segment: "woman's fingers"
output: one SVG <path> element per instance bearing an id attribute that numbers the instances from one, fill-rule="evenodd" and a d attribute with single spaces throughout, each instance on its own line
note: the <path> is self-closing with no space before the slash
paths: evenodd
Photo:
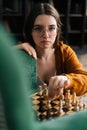
<path id="1" fill-rule="evenodd" d="M 59 96 L 63 95 L 63 90 L 67 88 L 69 86 L 70 82 L 70 81 L 66 76 L 60 75 L 61 76 L 57 76 L 51 77 L 51 78 L 49 82 L 48 89 L 48 98 L 53 99 L 56 97 L 61 97 Z"/>
<path id="2" fill-rule="evenodd" d="M 28 54 L 32 56 L 36 59 L 37 59 L 37 55 L 35 49 L 28 43 L 22 43 L 21 45 L 22 47 L 21 48 L 25 50 Z"/>

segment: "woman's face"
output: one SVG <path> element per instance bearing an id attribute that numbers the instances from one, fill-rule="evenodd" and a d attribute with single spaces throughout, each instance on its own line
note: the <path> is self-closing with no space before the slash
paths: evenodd
<path id="1" fill-rule="evenodd" d="M 49 15 L 42 14 L 42 15 L 37 16 L 37 18 L 35 20 L 34 25 L 32 31 L 32 37 L 35 43 L 36 47 L 45 48 L 52 48 L 56 38 L 57 34 L 57 25 L 56 20 L 53 16 Z"/>

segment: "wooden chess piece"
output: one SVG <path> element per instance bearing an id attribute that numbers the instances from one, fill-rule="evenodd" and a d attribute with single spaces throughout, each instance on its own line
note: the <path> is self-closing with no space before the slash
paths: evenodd
<path id="1" fill-rule="evenodd" d="M 42 92 L 43 97 L 47 98 L 48 96 L 48 91 L 47 84 L 44 84 L 43 87 L 44 88 L 43 93 Z"/>
<path id="2" fill-rule="evenodd" d="M 42 86 L 40 84 L 38 87 L 38 93 L 41 97 L 42 95 Z"/>
<path id="3" fill-rule="evenodd" d="M 47 100 L 46 108 L 45 109 L 47 110 L 51 108 L 52 107 L 51 104 L 51 100 Z"/>
<path id="4" fill-rule="evenodd" d="M 70 90 L 67 90 L 65 94 L 65 104 L 67 107 L 68 101 L 70 98 Z"/>
<path id="5" fill-rule="evenodd" d="M 79 107 L 80 111 L 81 110 L 85 109 L 83 107 L 83 103 L 80 102 Z"/>
<path id="6" fill-rule="evenodd" d="M 63 103 L 61 99 L 59 102 L 59 105 L 58 116 L 62 116 L 63 114 L 64 113 L 62 107 L 63 109 Z"/>
<path id="7" fill-rule="evenodd" d="M 70 97 L 70 90 L 66 90 L 65 97 L 67 99 L 71 98 Z"/>
<path id="8" fill-rule="evenodd" d="M 86 103 L 83 104 L 83 109 L 87 109 Z"/>
<path id="9" fill-rule="evenodd" d="M 49 119 L 51 118 L 51 108 L 52 108 L 51 104 L 51 100 L 47 100 L 46 111 L 46 118 Z"/>
<path id="10" fill-rule="evenodd" d="M 73 92 L 72 103 L 72 105 L 75 105 L 76 103 L 76 94 L 77 93 Z"/>
<path id="11" fill-rule="evenodd" d="M 70 111 L 72 108 L 71 100 L 70 97 L 67 101 L 67 105 L 66 108 Z"/>
<path id="12" fill-rule="evenodd" d="M 77 100 L 74 108 L 75 111 L 79 111 L 80 109 L 79 104 L 79 100 Z"/>

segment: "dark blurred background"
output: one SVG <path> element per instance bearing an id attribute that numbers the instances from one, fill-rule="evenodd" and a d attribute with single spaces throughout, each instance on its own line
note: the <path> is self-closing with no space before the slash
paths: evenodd
<path id="1" fill-rule="evenodd" d="M 28 13 L 34 5 L 40 2 L 46 2 L 50 3 L 59 11 L 61 18 L 61 20 L 63 24 L 62 30 L 64 38 L 65 38 L 70 45 L 82 47 L 87 45 L 87 0 L 0 0 L 0 21 L 2 21 L 6 27 L 7 29 L 11 34 L 11 35 L 17 39 L 17 41 L 23 41 L 22 32 L 23 32 L 23 28 L 26 17 Z"/>

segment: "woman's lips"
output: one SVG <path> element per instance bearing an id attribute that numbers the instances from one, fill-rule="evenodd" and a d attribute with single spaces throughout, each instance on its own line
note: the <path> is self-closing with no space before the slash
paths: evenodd
<path id="1" fill-rule="evenodd" d="M 43 44 L 50 44 L 50 41 L 42 41 Z"/>

